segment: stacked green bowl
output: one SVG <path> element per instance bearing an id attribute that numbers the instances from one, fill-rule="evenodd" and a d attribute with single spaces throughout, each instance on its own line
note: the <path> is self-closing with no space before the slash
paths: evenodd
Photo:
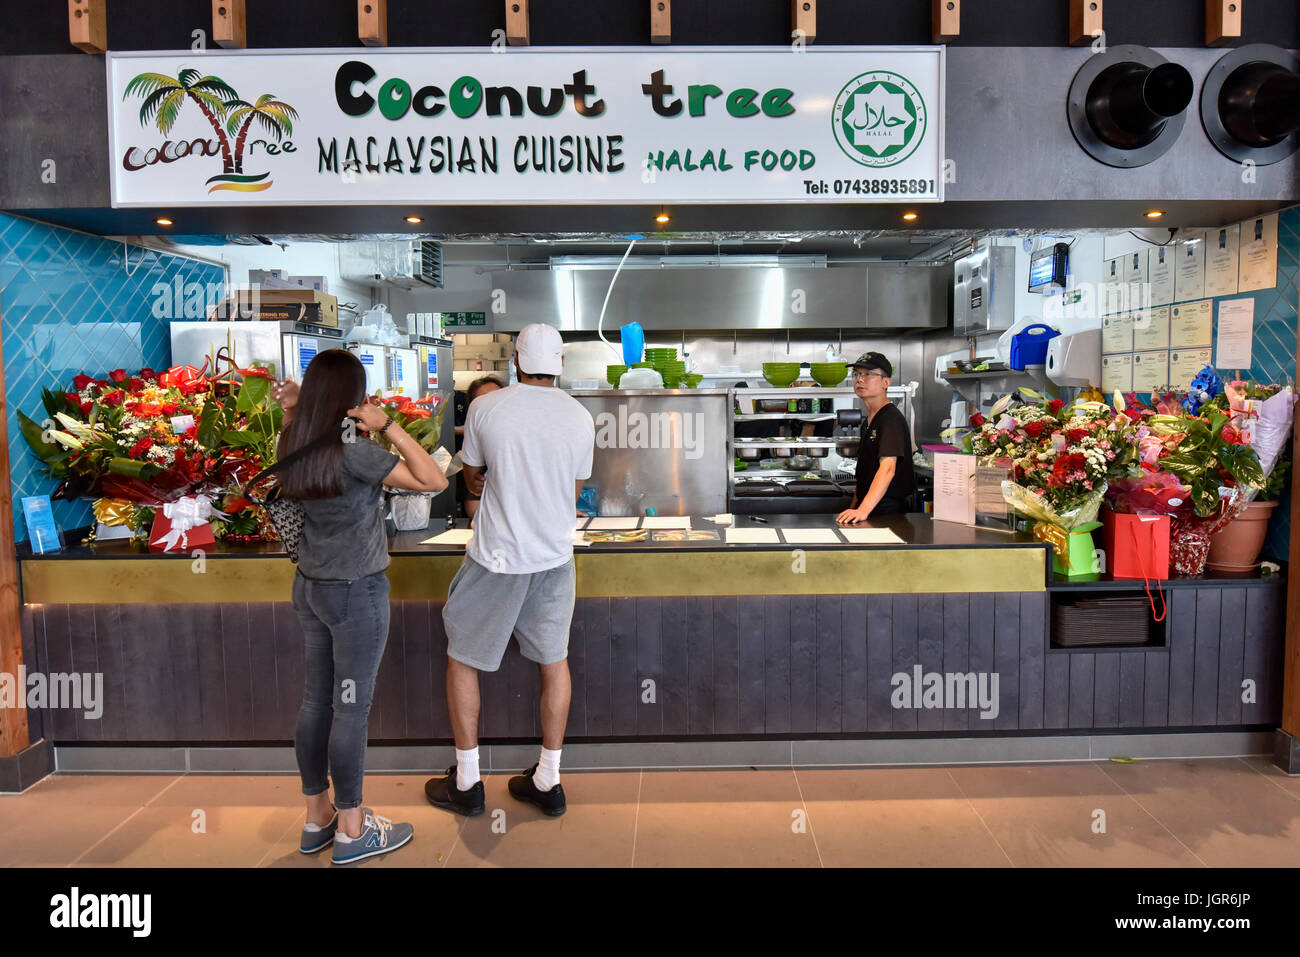
<path id="1" fill-rule="evenodd" d="M 672 347 L 649 347 L 644 350 L 645 359 L 653 363 L 660 361 L 675 361 L 677 358 L 677 349 Z"/>
<path id="2" fill-rule="evenodd" d="M 681 378 L 686 388 L 693 389 L 698 387 L 704 378 L 703 374 L 695 373 L 688 373 Z"/>
<path id="3" fill-rule="evenodd" d="M 799 376 L 800 364 L 795 362 L 772 362 L 762 364 L 763 377 L 772 387 L 783 388 L 790 386 Z"/>
<path id="4" fill-rule="evenodd" d="M 810 375 L 820 385 L 824 387 L 834 387 L 843 382 L 847 375 L 847 362 L 815 362 L 810 364 Z"/>
<path id="5" fill-rule="evenodd" d="M 619 382 L 623 373 L 628 372 L 628 366 L 624 365 L 607 365 L 607 381 L 617 390 Z"/>
<path id="6" fill-rule="evenodd" d="M 654 363 L 647 361 L 633 363 L 631 368 L 654 368 Z"/>
<path id="7" fill-rule="evenodd" d="M 660 362 L 655 365 L 656 370 L 660 372 L 663 379 L 665 388 L 674 389 L 679 387 L 685 372 L 685 363 L 681 360 Z"/>

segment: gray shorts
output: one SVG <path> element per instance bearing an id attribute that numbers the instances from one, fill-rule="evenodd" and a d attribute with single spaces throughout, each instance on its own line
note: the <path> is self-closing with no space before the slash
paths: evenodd
<path id="1" fill-rule="evenodd" d="M 477 670 L 493 672 L 498 669 L 512 634 L 516 637 L 522 656 L 545 666 L 566 659 L 575 595 L 575 572 L 573 560 L 555 568 L 533 573 L 513 574 L 494 573 L 467 556 L 450 584 L 443 615 L 450 657 Z"/>

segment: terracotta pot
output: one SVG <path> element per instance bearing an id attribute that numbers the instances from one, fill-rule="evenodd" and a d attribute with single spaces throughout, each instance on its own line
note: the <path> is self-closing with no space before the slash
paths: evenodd
<path id="1" fill-rule="evenodd" d="M 1243 512 L 1211 537 L 1207 565 L 1217 570 L 1236 571 L 1251 568 L 1258 564 L 1258 559 L 1264 543 L 1272 511 L 1279 503 L 1275 501 L 1250 502 Z"/>

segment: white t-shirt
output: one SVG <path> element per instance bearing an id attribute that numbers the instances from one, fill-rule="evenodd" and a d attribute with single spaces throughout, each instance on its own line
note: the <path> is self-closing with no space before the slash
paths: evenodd
<path id="1" fill-rule="evenodd" d="M 509 574 L 533 573 L 561 566 L 571 560 L 576 512 L 576 482 L 591 476 L 595 431 L 592 416 L 579 402 L 557 387 L 517 384 L 479 396 L 470 405 L 466 421 L 461 454 L 465 466 L 487 466 L 481 503 L 473 523 L 474 535 L 467 550 L 471 558 L 491 571 Z"/>

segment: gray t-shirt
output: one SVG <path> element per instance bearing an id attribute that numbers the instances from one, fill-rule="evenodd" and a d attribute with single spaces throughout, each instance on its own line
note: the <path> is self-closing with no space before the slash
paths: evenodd
<path id="1" fill-rule="evenodd" d="M 354 442 L 343 442 L 343 463 L 340 495 L 325 499 L 303 500 L 305 519 L 299 553 L 299 572 L 315 579 L 354 580 L 383 570 L 390 565 L 380 492 L 382 482 L 400 460 L 397 455 L 358 435 Z"/>

